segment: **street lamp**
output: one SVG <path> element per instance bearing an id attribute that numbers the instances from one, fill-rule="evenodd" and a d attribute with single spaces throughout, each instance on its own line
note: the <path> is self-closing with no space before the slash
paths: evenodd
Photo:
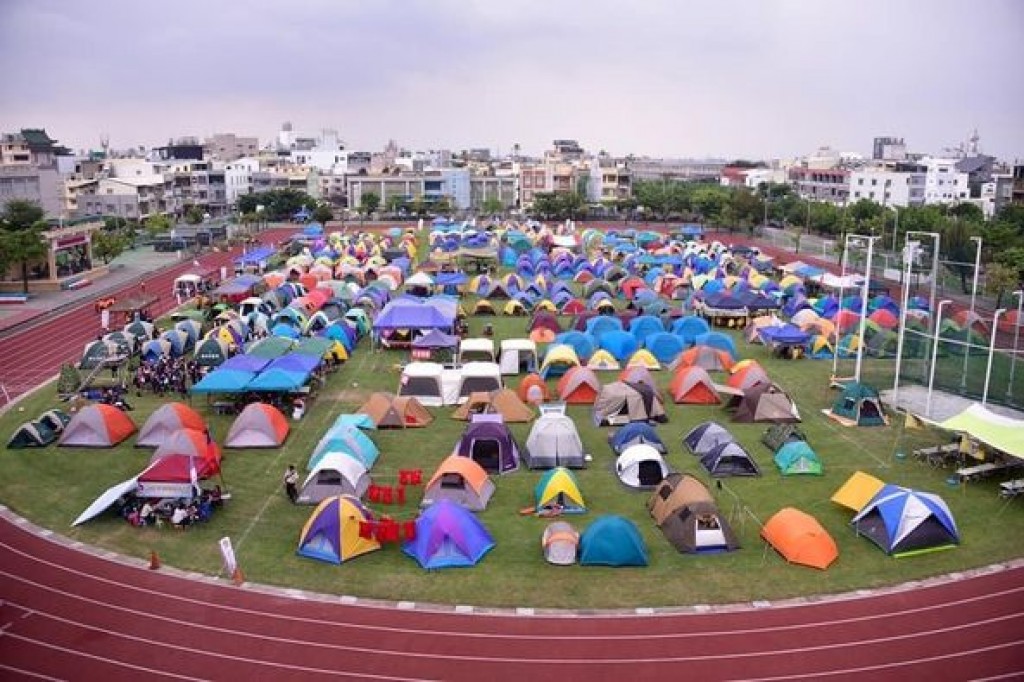
<path id="1" fill-rule="evenodd" d="M 970 240 L 976 243 L 976 255 L 970 303 L 970 313 L 968 317 L 968 330 L 973 325 L 975 310 L 977 289 L 980 271 L 980 264 L 983 238 L 979 236 L 971 236 Z M 966 346 L 964 354 L 964 360 L 961 378 L 961 391 L 966 390 L 966 378 L 970 347 L 970 333 L 968 332 L 965 339 Z"/>
<path id="2" fill-rule="evenodd" d="M 993 319 L 989 350 L 981 405 L 985 405 L 987 401 L 991 372 L 994 356 L 994 348 L 996 340 L 996 336 L 998 331 L 998 320 L 1001 315 L 1008 311 L 1004 308 L 996 309 Z"/>
<path id="3" fill-rule="evenodd" d="M 1008 403 L 1012 397 L 1012 389 L 1014 381 L 1016 360 L 1018 351 L 1020 326 L 1021 322 L 1022 308 L 1024 308 L 1024 290 L 1013 291 L 1013 295 L 1018 298 L 1017 314 L 1014 323 L 1014 337 L 1013 346 L 1011 354 L 1011 368 L 1006 393 Z"/>
<path id="4" fill-rule="evenodd" d="M 931 418 L 931 409 L 933 389 L 936 367 L 937 354 L 939 342 L 939 332 L 942 314 L 944 307 L 953 302 L 947 299 L 940 302 L 937 309 L 935 331 L 932 346 L 930 369 L 927 392 L 925 412 L 925 416 Z"/>

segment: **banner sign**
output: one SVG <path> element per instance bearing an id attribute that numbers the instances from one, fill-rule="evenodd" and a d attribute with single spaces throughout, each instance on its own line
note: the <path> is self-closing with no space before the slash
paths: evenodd
<path id="1" fill-rule="evenodd" d="M 219 540 L 219 547 L 223 560 L 226 573 L 232 576 L 237 569 L 237 563 L 230 537 L 224 537 Z"/>
<path id="2" fill-rule="evenodd" d="M 194 493 L 192 484 L 187 482 L 181 483 L 161 483 L 139 482 L 137 490 L 135 494 L 139 497 L 152 498 L 162 498 L 189 499 L 193 497 Z"/>

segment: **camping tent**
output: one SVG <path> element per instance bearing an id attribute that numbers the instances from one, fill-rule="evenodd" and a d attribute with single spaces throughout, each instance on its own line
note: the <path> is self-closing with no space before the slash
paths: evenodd
<path id="1" fill-rule="evenodd" d="M 417 561 L 421 567 L 430 570 L 458 567 L 469 567 L 478 563 L 495 544 L 491 535 L 476 517 L 457 504 L 447 500 L 440 500 L 418 516 L 415 522 L 415 537 L 403 545 L 403 552 Z"/>
<path id="2" fill-rule="evenodd" d="M 483 511 L 495 490 L 495 485 L 488 477 L 486 471 L 472 459 L 454 454 L 443 460 L 425 487 L 422 506 L 429 506 L 442 500 L 449 500 L 471 511 Z"/>
<path id="3" fill-rule="evenodd" d="M 265 403 L 256 402 L 248 404 L 234 421 L 224 442 L 224 448 L 270 448 L 282 446 L 289 433 L 289 425 L 283 414 L 275 407 Z"/>
<path id="4" fill-rule="evenodd" d="M 375 443 L 352 423 L 337 420 L 333 426 L 323 435 L 314 448 L 306 468 L 314 469 L 320 458 L 331 452 L 341 452 L 349 455 L 360 461 L 367 470 L 371 469 L 379 458 L 380 452 Z"/>
<path id="5" fill-rule="evenodd" d="M 631 422 L 609 435 L 609 443 L 616 455 L 620 454 L 627 448 L 633 445 L 640 444 L 650 445 L 663 454 L 667 454 L 667 448 L 654 427 L 646 422 Z"/>
<path id="6" fill-rule="evenodd" d="M 593 404 L 601 390 L 601 383 L 592 369 L 576 366 L 569 369 L 559 380 L 557 389 L 560 400 L 568 404 Z"/>
<path id="7" fill-rule="evenodd" d="M 544 380 L 537 373 L 532 373 L 524 377 L 517 390 L 517 394 L 520 400 L 526 404 L 535 405 L 549 401 L 550 397 L 548 387 Z"/>
<path id="8" fill-rule="evenodd" d="M 373 521 L 372 513 L 356 498 L 350 495 L 339 495 L 324 499 L 314 510 L 301 531 L 297 552 L 298 555 L 331 563 L 340 564 L 366 553 L 380 549 L 380 543 L 371 536 L 367 537 L 360 533 L 360 525 Z"/>
<path id="9" fill-rule="evenodd" d="M 472 392 L 491 392 L 502 388 L 502 381 L 499 366 L 493 362 L 468 362 L 461 367 L 457 392 L 459 404 L 466 401 Z"/>
<path id="10" fill-rule="evenodd" d="M 821 475 L 823 471 L 822 461 L 806 441 L 800 440 L 795 440 L 786 443 L 776 451 L 774 461 L 780 472 L 783 476 L 802 474 Z"/>
<path id="11" fill-rule="evenodd" d="M 58 445 L 66 447 L 97 447 L 101 448 L 112 447 L 123 441 L 136 431 L 136 425 L 126 413 L 113 406 L 101 403 L 86 406 L 74 415 L 61 434 Z"/>
<path id="12" fill-rule="evenodd" d="M 794 424 L 785 423 L 781 424 L 772 424 L 767 428 L 762 436 L 761 441 L 773 452 L 777 451 L 784 445 L 792 441 L 805 441 L 807 436 Z"/>
<path id="13" fill-rule="evenodd" d="M 643 444 L 638 444 L 626 448 L 616 460 L 615 469 L 620 480 L 630 488 L 649 488 L 655 486 L 663 480 L 669 473 L 668 467 L 659 451 L 651 445 Z"/>
<path id="14" fill-rule="evenodd" d="M 357 411 L 368 416 L 373 422 L 376 428 L 415 428 L 427 426 L 433 419 L 431 415 L 415 397 L 400 397 L 381 392 L 375 392 L 367 400 Z"/>
<path id="15" fill-rule="evenodd" d="M 831 501 L 859 513 L 886 485 L 883 481 L 871 475 L 861 471 L 856 471 L 847 480 L 831 497 Z"/>
<path id="16" fill-rule="evenodd" d="M 219 447 L 210 439 L 208 431 L 200 431 L 193 429 L 180 429 L 173 432 L 164 439 L 155 450 L 152 458 L 156 459 L 170 455 L 184 455 L 203 458 L 214 456 L 219 457 Z"/>
<path id="17" fill-rule="evenodd" d="M 851 521 L 858 533 L 866 536 L 888 554 L 899 557 L 954 547 L 960 542 L 959 533 L 950 509 L 938 495 L 893 485 L 885 485 Z"/>
<path id="18" fill-rule="evenodd" d="M 667 422 L 667 417 L 660 396 L 648 386 L 638 383 L 614 382 L 603 387 L 594 402 L 593 421 L 596 426 L 620 425 L 633 421 L 652 421 Z"/>
<path id="19" fill-rule="evenodd" d="M 202 432 L 207 431 L 207 425 L 201 416 L 192 408 L 182 403 L 175 402 L 165 404 L 156 409 L 145 422 L 139 433 L 136 443 L 136 447 L 158 447 L 174 433 L 182 429 L 190 429 Z"/>
<path id="20" fill-rule="evenodd" d="M 534 490 L 535 502 L 535 511 L 541 513 L 548 509 L 556 508 L 560 513 L 585 513 L 587 509 L 575 475 L 567 468 L 559 466 L 551 469 L 543 475 Z"/>
<path id="21" fill-rule="evenodd" d="M 726 428 L 716 422 L 708 421 L 700 424 L 693 428 L 683 437 L 683 441 L 687 448 L 695 455 L 703 455 L 710 451 L 719 444 L 732 442 L 736 439 Z"/>
<path id="22" fill-rule="evenodd" d="M 562 411 L 545 409 L 533 425 L 525 443 L 525 462 L 530 469 L 541 469 L 560 466 L 576 468 L 583 468 L 585 464 L 583 446 L 574 421 Z"/>
<path id="23" fill-rule="evenodd" d="M 515 375 L 537 371 L 538 367 L 537 350 L 536 343 L 528 339 L 503 339 L 500 344 L 500 354 L 499 365 L 502 375 Z"/>
<path id="24" fill-rule="evenodd" d="M 800 422 L 799 413 L 795 404 L 781 388 L 774 384 L 769 386 L 760 385 L 745 391 L 733 416 L 733 421 L 740 423 L 762 422 L 783 423 Z"/>
<path id="25" fill-rule="evenodd" d="M 360 460 L 346 453 L 333 452 L 321 456 L 314 468 L 309 474 L 300 488 L 296 502 L 300 504 L 315 504 L 331 496 L 344 495 L 351 495 L 358 498 L 365 494 L 370 485 L 371 481 L 366 469 Z"/>
<path id="26" fill-rule="evenodd" d="M 18 449 L 32 447 L 44 447 L 54 442 L 58 435 L 51 427 L 40 420 L 22 423 L 14 432 L 6 444 L 8 449 Z"/>
<path id="27" fill-rule="evenodd" d="M 57 433 L 62 432 L 71 419 L 71 416 L 62 410 L 58 409 L 51 409 L 42 413 L 37 420 Z"/>
<path id="28" fill-rule="evenodd" d="M 845 424 L 860 426 L 884 426 L 887 422 L 885 415 L 877 390 L 865 384 L 858 382 L 849 382 L 844 388 L 841 394 L 833 404 L 830 416 Z"/>
<path id="29" fill-rule="evenodd" d="M 838 550 L 834 540 L 814 517 L 793 507 L 787 507 L 780 510 L 767 521 L 761 531 L 761 536 L 781 554 L 788 562 L 825 570 L 838 558 Z"/>
<path id="30" fill-rule="evenodd" d="M 719 443 L 706 453 L 699 456 L 702 465 L 713 477 L 742 476 L 759 476 L 760 472 L 756 463 L 747 451 L 737 442 Z"/>
<path id="31" fill-rule="evenodd" d="M 638 530 L 632 521 L 619 516 L 602 516 L 596 520 L 585 530 L 580 539 L 580 565 L 599 565 L 616 567 L 625 566 L 646 566 L 648 562 L 646 547 Z"/>
<path id="32" fill-rule="evenodd" d="M 675 403 L 692 404 L 717 404 L 721 402 L 721 398 L 706 370 L 698 366 L 682 366 L 677 369 L 669 386 L 669 391 Z"/>
<path id="33" fill-rule="evenodd" d="M 678 356 L 677 364 L 681 366 L 698 366 L 708 371 L 729 371 L 735 362 L 730 354 L 726 351 L 708 346 L 695 346 Z"/>
<path id="34" fill-rule="evenodd" d="M 397 394 L 403 397 L 414 397 L 424 406 L 438 407 L 444 405 L 444 395 L 442 382 L 443 368 L 441 364 L 430 362 L 412 362 L 403 367 Z"/>
<path id="35" fill-rule="evenodd" d="M 516 470 L 519 463 L 518 447 L 511 433 L 499 414 L 479 414 L 473 416 L 471 422 L 466 428 L 455 447 L 454 453 L 460 456 L 470 458 L 478 464 L 488 473 L 504 474 Z"/>
<path id="36" fill-rule="evenodd" d="M 467 338 L 461 340 L 459 344 L 457 358 L 458 365 L 465 364 L 470 362 L 493 363 L 496 359 L 495 345 L 493 340 L 489 338 Z"/>
<path id="37" fill-rule="evenodd" d="M 689 475 L 673 473 L 660 483 L 653 492 L 648 502 L 648 510 L 668 541 L 680 552 L 695 553 L 730 551 L 739 548 L 739 542 L 726 519 L 719 511 L 709 491 L 699 480 Z"/>
<path id="38" fill-rule="evenodd" d="M 574 368 L 580 366 L 580 360 L 573 346 L 565 344 L 557 344 L 549 347 L 546 352 L 540 370 L 540 376 L 545 379 L 549 377 L 564 377 Z"/>
<path id="39" fill-rule="evenodd" d="M 508 388 L 504 388 L 490 393 L 472 393 L 467 401 L 453 412 L 452 418 L 462 420 L 470 420 L 474 414 L 499 414 L 505 423 L 525 423 L 531 421 L 534 417 L 533 411 L 521 401 L 515 392 Z"/>

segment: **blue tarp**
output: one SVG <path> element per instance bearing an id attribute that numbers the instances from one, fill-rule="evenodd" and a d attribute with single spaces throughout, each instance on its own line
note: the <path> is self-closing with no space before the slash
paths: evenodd
<path id="1" fill-rule="evenodd" d="M 218 368 L 207 375 L 190 389 L 190 393 L 237 393 L 245 391 L 249 383 L 256 377 L 256 373 Z"/>
<path id="2" fill-rule="evenodd" d="M 267 260 L 275 254 L 276 250 L 272 247 L 261 247 L 245 253 L 241 256 L 234 259 L 234 264 L 245 265 L 255 265 Z"/>
<path id="3" fill-rule="evenodd" d="M 373 323 L 373 330 L 396 329 L 452 329 L 455 319 L 455 309 L 442 310 L 440 306 L 431 305 L 430 302 L 419 303 L 408 300 L 398 299 L 387 304 Z"/>
<path id="4" fill-rule="evenodd" d="M 803 345 L 809 340 L 811 335 L 790 324 L 779 326 L 769 326 L 763 327 L 757 332 L 765 344 L 777 343 L 787 345 Z"/>
<path id="5" fill-rule="evenodd" d="M 261 371 L 270 363 L 270 359 L 247 354 L 239 354 L 229 358 L 219 366 L 218 371 L 230 370 L 257 373 Z"/>

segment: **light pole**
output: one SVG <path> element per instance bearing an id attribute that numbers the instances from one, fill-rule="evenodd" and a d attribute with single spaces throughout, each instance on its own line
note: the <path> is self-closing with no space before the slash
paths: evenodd
<path id="1" fill-rule="evenodd" d="M 897 206 L 892 206 L 895 214 L 894 221 L 894 228 L 892 244 L 892 249 L 894 253 L 897 247 L 898 231 L 898 227 L 899 211 Z"/>
<path id="2" fill-rule="evenodd" d="M 904 270 L 902 286 L 902 296 L 900 312 L 900 319 L 893 391 L 894 399 L 898 397 L 899 383 L 906 329 L 907 311 L 909 304 L 910 282 L 912 269 L 917 250 L 920 246 L 920 242 L 911 240 L 912 236 L 922 236 L 929 237 L 933 240 L 935 252 L 932 258 L 937 257 L 940 238 L 939 233 L 933 232 L 909 231 L 906 236 L 904 252 Z M 937 264 L 933 263 L 933 271 L 937 268 Z"/>
<path id="3" fill-rule="evenodd" d="M 1011 366 L 1006 393 L 1007 402 L 1011 402 L 1012 392 L 1015 374 L 1015 368 L 1018 349 L 1022 310 L 1024 307 L 1024 290 L 1013 291 L 1013 295 L 1018 298 L 1017 314 L 1014 320 L 1014 335 L 1013 346 L 1011 354 Z"/>
<path id="4" fill-rule="evenodd" d="M 855 366 L 854 381 L 858 383 L 860 382 L 864 348 L 864 338 L 866 330 L 868 300 L 870 291 L 871 270 L 874 246 L 875 241 L 878 237 L 872 236 L 862 238 L 867 240 L 867 251 L 865 273 L 865 279 L 862 287 L 861 302 L 861 314 L 858 334 L 859 340 Z"/>
<path id="5" fill-rule="evenodd" d="M 943 309 L 953 301 L 947 299 L 940 302 L 936 313 L 936 320 L 935 331 L 933 339 L 932 348 L 925 412 L 926 417 L 931 417 L 931 409 L 933 389 L 936 367 L 937 354 L 939 342 L 939 331 Z"/>
<path id="6" fill-rule="evenodd" d="M 970 240 L 976 243 L 976 254 L 970 303 L 970 314 L 968 315 L 967 326 L 968 332 L 965 338 L 964 360 L 961 378 L 961 391 L 966 390 L 966 382 L 967 368 L 970 351 L 970 329 L 974 322 L 977 289 L 980 271 L 980 263 L 983 238 L 979 236 L 971 236 Z"/>
<path id="7" fill-rule="evenodd" d="M 1006 312 L 1005 308 L 996 309 L 993 319 L 989 350 L 981 405 L 985 405 L 987 401 L 991 372 L 994 356 L 994 348 L 996 340 L 996 336 L 998 331 L 998 321 L 1000 316 Z"/>

